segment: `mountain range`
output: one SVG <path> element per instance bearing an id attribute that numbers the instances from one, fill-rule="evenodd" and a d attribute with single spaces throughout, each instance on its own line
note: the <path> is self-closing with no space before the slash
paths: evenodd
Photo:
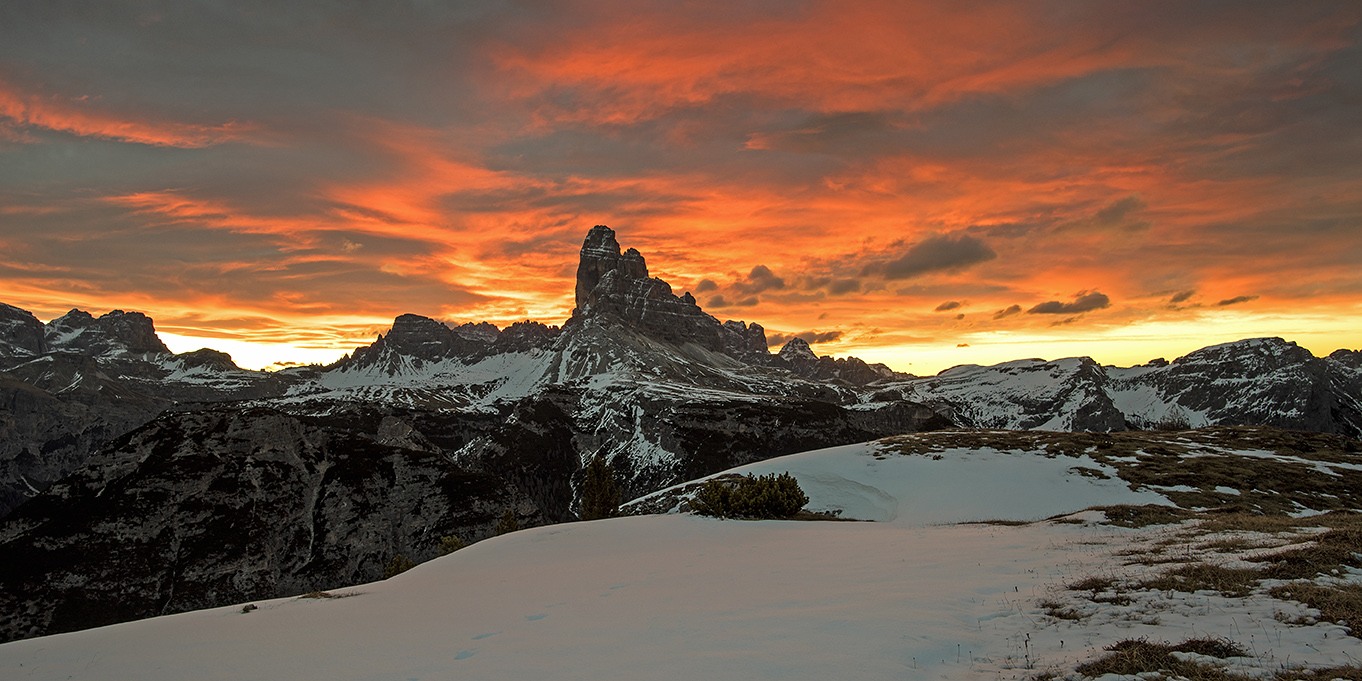
<path id="1" fill-rule="evenodd" d="M 612 229 L 591 228 L 580 252 L 573 314 L 561 328 L 528 321 L 500 329 L 488 323 L 454 325 L 414 314 L 399 315 L 388 332 L 331 365 L 261 372 L 240 369 L 220 351 L 171 354 L 144 314 L 116 310 L 97 318 L 76 309 L 45 324 L 25 310 L 0 304 L 0 622 L 0 639 L 25 638 L 155 615 L 319 590 L 377 579 L 397 554 L 419 561 L 436 556 L 442 535 L 473 541 L 490 536 L 507 508 L 524 527 L 575 519 L 585 463 L 599 453 L 613 465 L 625 499 L 770 457 L 906 433 L 955 427 L 1094 432 L 1248 424 L 1362 437 L 1362 352 L 1342 350 L 1321 358 L 1282 338 L 1252 339 L 1204 348 L 1181 358 L 1121 369 L 1081 358 L 955 367 L 932 377 L 917 377 L 853 358 L 821 357 L 797 338 L 772 353 L 761 325 L 719 320 L 650 272 L 640 252 L 622 249 Z"/>

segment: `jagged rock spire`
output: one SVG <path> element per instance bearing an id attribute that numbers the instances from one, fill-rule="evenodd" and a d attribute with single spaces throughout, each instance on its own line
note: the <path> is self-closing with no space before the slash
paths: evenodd
<path id="1" fill-rule="evenodd" d="M 613 230 L 604 225 L 596 225 L 588 233 L 581 250 L 575 293 L 576 309 L 584 311 L 588 305 L 591 293 L 609 271 L 618 271 L 625 280 L 648 279 L 649 275 L 644 258 L 638 251 L 632 248 L 622 254 Z"/>

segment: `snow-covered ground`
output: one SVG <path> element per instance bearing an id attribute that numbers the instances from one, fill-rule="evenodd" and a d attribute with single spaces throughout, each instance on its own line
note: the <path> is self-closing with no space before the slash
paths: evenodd
<path id="1" fill-rule="evenodd" d="M 531 529 L 487 540 L 382 582 L 331 591 L 336 598 L 289 598 L 177 615 L 0 645 L 0 679 L 516 679 L 1026 679 L 1051 670 L 1065 675 L 1118 640 L 1142 637 L 1176 642 L 1198 636 L 1228 637 L 1252 654 L 1227 661 L 1230 671 L 1262 675 L 1287 665 L 1330 666 L 1357 662 L 1362 646 L 1338 624 L 1290 625 L 1278 620 L 1311 615 L 1298 605 L 1259 594 L 1232 599 L 1206 592 L 1129 592 L 1130 601 L 1094 602 L 1065 586 L 1089 576 L 1135 580 L 1168 567 L 1132 559 L 1190 530 L 1190 524 L 1128 529 L 1106 525 L 1100 512 L 1079 512 L 1063 521 L 1022 525 L 940 524 L 983 519 L 1035 519 L 1099 504 L 1159 502 L 1163 498 L 1090 473 L 1103 465 L 1075 458 L 956 452 L 933 456 L 886 455 L 870 445 L 855 445 L 763 462 L 738 472 L 792 471 L 811 498 L 810 507 L 880 522 L 723 521 L 677 514 L 620 518 Z M 1083 613 L 1080 621 L 1045 614 L 1057 604 Z M 1212 551 L 1206 560 L 1234 561 Z"/>

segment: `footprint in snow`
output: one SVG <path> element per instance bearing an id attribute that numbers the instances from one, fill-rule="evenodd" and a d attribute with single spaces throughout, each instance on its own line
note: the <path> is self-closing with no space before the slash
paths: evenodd
<path id="1" fill-rule="evenodd" d="M 471 657 L 476 653 L 476 649 L 472 650 L 467 650 L 461 651 L 456 654 L 454 658 L 456 660 L 462 660 L 467 659 Z"/>
<path id="2" fill-rule="evenodd" d="M 535 621 L 540 620 L 546 617 L 546 614 L 538 614 L 534 615 L 529 615 L 524 617 L 528 621 Z"/>
<path id="3" fill-rule="evenodd" d="M 502 633 L 498 631 L 499 632 L 492 632 L 480 634 L 473 637 L 472 636 L 472 640 L 480 640 Z"/>

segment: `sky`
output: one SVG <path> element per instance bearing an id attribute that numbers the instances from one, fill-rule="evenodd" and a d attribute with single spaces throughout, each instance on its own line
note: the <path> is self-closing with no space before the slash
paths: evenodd
<path id="1" fill-rule="evenodd" d="M 661 2 L 433 2 L 73 2 L 13 0 L 0 4 L 0 300 L 49 320 L 71 309 L 145 311 L 174 351 L 217 347 L 253 369 L 279 362 L 325 362 L 371 340 L 403 312 L 452 321 L 563 323 L 571 314 L 578 248 L 591 225 L 607 224 L 679 293 L 690 290 L 715 317 L 761 323 L 775 343 L 799 334 L 820 354 L 853 355 L 923 375 L 957 364 L 1083 355 L 1124 366 L 1245 337 L 1282 336 L 1321 354 L 1362 346 L 1362 9 L 1358 2 L 1197 1 L 1139 2 L 912 0 Z"/>

